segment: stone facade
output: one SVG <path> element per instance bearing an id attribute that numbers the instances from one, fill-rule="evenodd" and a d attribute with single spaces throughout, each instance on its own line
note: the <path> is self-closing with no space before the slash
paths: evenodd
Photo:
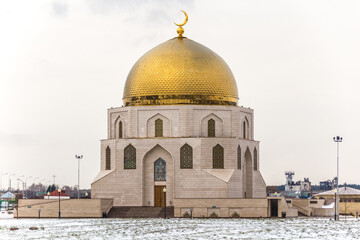
<path id="1" fill-rule="evenodd" d="M 101 140 L 101 160 L 100 171 L 92 184 L 92 198 L 114 198 L 114 206 L 155 206 L 154 185 L 166 186 L 166 205 L 176 207 L 176 202 L 182 199 L 190 200 L 195 199 L 221 199 L 266 198 L 265 183 L 260 173 L 259 142 L 254 140 L 254 129 L 253 110 L 248 108 L 233 106 L 197 105 L 162 105 L 158 106 L 139 106 L 112 108 L 108 110 L 108 139 Z M 180 168 L 180 148 L 187 143 L 192 149 L 192 168 Z M 166 162 L 166 181 L 154 181 L 154 163 L 160 158 Z M 126 154 L 133 154 L 135 168 L 125 168 L 124 157 L 128 159 L 130 155 L 124 155 L 124 149 L 131 144 L 134 150 Z M 223 167 L 214 168 L 213 158 L 215 145 L 220 151 L 219 159 L 223 155 Z M 254 216 L 262 216 L 264 212 L 260 210 L 254 212 Z M 208 136 L 214 133 L 214 137 Z"/>

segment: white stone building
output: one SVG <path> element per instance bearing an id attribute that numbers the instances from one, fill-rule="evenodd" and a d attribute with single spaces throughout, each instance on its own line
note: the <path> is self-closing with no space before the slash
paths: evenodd
<path id="1" fill-rule="evenodd" d="M 265 183 L 260 172 L 259 142 L 254 139 L 254 117 L 252 109 L 237 106 L 238 92 L 235 79 L 230 69 L 223 59 L 206 47 L 181 35 L 181 31 L 179 36 L 169 40 L 152 49 L 139 59 L 129 73 L 124 90 L 124 106 L 108 109 L 108 138 L 101 141 L 101 170 L 92 183 L 92 198 L 112 198 L 114 206 L 163 206 L 165 195 L 163 191 L 166 187 L 166 205 L 174 207 L 174 216 L 181 217 L 192 209 L 194 216 L 221 216 L 226 217 L 236 215 L 251 217 L 268 216 Z"/>

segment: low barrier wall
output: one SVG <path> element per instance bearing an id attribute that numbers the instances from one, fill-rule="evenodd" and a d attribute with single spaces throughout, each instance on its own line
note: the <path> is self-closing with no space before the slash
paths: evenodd
<path id="1" fill-rule="evenodd" d="M 174 217 L 188 217 L 192 213 L 192 217 L 267 217 L 267 210 L 268 206 L 267 199 L 174 199 Z"/>
<path id="2" fill-rule="evenodd" d="M 103 212 L 107 213 L 111 209 L 113 200 L 111 199 L 60 199 L 60 213 L 62 218 L 99 218 L 103 217 Z M 18 208 L 14 212 L 14 217 L 25 218 L 38 218 L 40 214 L 40 218 L 57 218 L 59 215 L 59 201 L 50 199 L 20 199 L 18 204 Z"/>

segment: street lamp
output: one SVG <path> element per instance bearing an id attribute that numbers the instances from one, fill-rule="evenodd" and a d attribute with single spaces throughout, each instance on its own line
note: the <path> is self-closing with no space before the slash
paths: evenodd
<path id="1" fill-rule="evenodd" d="M 48 198 L 46 199 L 51 199 L 49 198 L 50 196 L 50 192 L 48 190 L 47 194 Z"/>
<path id="2" fill-rule="evenodd" d="M 88 192 L 85 193 L 85 198 L 88 198 Z"/>
<path id="3" fill-rule="evenodd" d="M 0 190 L 2 190 L 2 178 L 3 176 L 9 174 L 7 173 L 3 173 L 1 174 L 0 185 Z"/>
<path id="4" fill-rule="evenodd" d="M 80 184 L 79 186 L 80 182 L 80 159 L 84 158 L 83 157 L 83 155 L 75 155 L 75 157 L 78 161 L 78 200 L 80 197 Z"/>
<path id="5" fill-rule="evenodd" d="M 25 189 L 27 189 L 27 183 L 28 179 L 32 178 L 32 176 L 30 176 L 26 178 L 25 183 Z M 24 192 L 24 194 L 25 194 L 25 193 Z"/>
<path id="6" fill-rule="evenodd" d="M 339 220 L 339 191 L 338 187 L 339 183 L 339 143 L 342 142 L 342 137 L 338 136 L 337 136 L 333 138 L 334 142 L 338 143 L 337 144 L 337 175 L 336 192 L 336 207 L 335 212 L 336 210 L 335 219 L 335 220 Z"/>
<path id="7" fill-rule="evenodd" d="M 38 178 L 39 180 L 39 177 L 35 177 L 33 180 L 33 184 L 37 184 L 35 182 Z"/>
<path id="8" fill-rule="evenodd" d="M 23 199 L 25 194 L 24 188 L 25 184 L 24 181 L 19 178 L 17 180 L 22 182 L 23 188 Z"/>
<path id="9" fill-rule="evenodd" d="M 164 198 L 164 219 L 166 219 L 166 190 L 167 192 L 166 187 L 163 188 Z"/>
<path id="10" fill-rule="evenodd" d="M 18 180 L 18 186 L 17 187 L 19 191 L 19 182 L 20 180 L 19 179 L 23 177 L 24 177 L 24 175 L 20 175 L 22 176 L 19 176 L 17 180 Z M 22 179 L 21 181 L 23 182 Z"/>
<path id="11" fill-rule="evenodd" d="M 12 174 L 8 176 L 9 182 L 9 191 L 11 191 L 11 177 L 16 175 L 14 174 Z"/>
<path id="12" fill-rule="evenodd" d="M 61 188 L 58 188 L 59 198 L 59 210 L 58 217 L 60 220 L 61 217 L 60 204 Z"/>

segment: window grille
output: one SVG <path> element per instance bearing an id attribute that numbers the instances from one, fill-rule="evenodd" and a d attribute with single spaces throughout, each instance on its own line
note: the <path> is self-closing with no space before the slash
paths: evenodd
<path id="1" fill-rule="evenodd" d="M 224 168 L 224 151 L 223 147 L 218 144 L 214 147 L 213 148 L 213 168 Z"/>
<path id="2" fill-rule="evenodd" d="M 106 164 L 105 168 L 106 170 L 110 170 L 111 168 L 111 150 L 109 146 L 107 146 L 106 151 L 106 162 L 105 166 Z"/>
<path id="3" fill-rule="evenodd" d="M 208 121 L 208 137 L 215 137 L 215 120 L 211 119 L 209 120 Z"/>
<path id="4" fill-rule="evenodd" d="M 154 162 L 154 180 L 157 181 L 166 181 L 166 162 L 162 159 L 160 158 Z"/>
<path id="5" fill-rule="evenodd" d="M 243 125 L 243 138 L 246 139 L 246 123 L 244 120 Z"/>
<path id="6" fill-rule="evenodd" d="M 155 119 L 155 137 L 163 137 L 163 121 L 161 119 L 157 119 L 156 121 Z"/>
<path id="7" fill-rule="evenodd" d="M 122 124 L 123 126 L 122 121 L 120 121 L 119 124 L 119 138 L 123 138 L 123 129 L 121 128 L 123 128 Z"/>
<path id="8" fill-rule="evenodd" d="M 187 144 L 184 144 L 180 149 L 180 168 L 183 169 L 192 169 L 193 167 L 193 150 L 191 146 Z"/>
<path id="9" fill-rule="evenodd" d="M 258 149 L 254 148 L 254 171 L 257 171 L 258 169 L 258 163 L 257 156 L 258 158 L 257 154 L 258 156 L 257 151 L 257 150 Z"/>
<path id="10" fill-rule="evenodd" d="M 241 169 L 241 163 L 242 165 L 241 160 L 241 150 L 240 146 L 238 146 L 237 151 L 237 166 L 238 164 L 237 168 L 240 169 Z"/>
<path id="11" fill-rule="evenodd" d="M 124 153 L 124 169 L 136 169 L 136 148 L 131 145 L 131 144 L 126 147 L 125 146 Z"/>

